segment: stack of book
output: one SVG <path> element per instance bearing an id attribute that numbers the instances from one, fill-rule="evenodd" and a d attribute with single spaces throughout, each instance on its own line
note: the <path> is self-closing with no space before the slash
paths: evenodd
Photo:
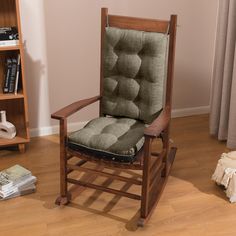
<path id="1" fill-rule="evenodd" d="M 16 27 L 0 27 L 0 46 L 15 46 L 19 44 L 18 32 Z"/>
<path id="2" fill-rule="evenodd" d="M 36 189 L 35 184 L 37 180 L 36 176 L 32 176 L 32 172 L 23 167 L 19 165 L 15 165 L 11 167 L 0 172 L 0 200 L 4 200 L 28 194 L 35 192 Z"/>
<path id="3" fill-rule="evenodd" d="M 17 58 L 8 58 L 6 59 L 5 78 L 3 86 L 3 93 L 12 93 L 17 94 L 19 87 L 20 68 L 21 58 L 20 59 L 20 54 L 18 54 Z"/>

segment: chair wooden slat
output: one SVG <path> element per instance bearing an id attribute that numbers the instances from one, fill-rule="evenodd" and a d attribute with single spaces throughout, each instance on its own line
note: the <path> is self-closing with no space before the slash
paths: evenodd
<path id="1" fill-rule="evenodd" d="M 67 178 L 67 182 L 74 184 L 75 184 L 86 187 L 92 188 L 98 190 L 99 190 L 110 193 L 122 196 L 130 198 L 137 200 L 141 200 L 141 196 L 139 195 L 134 194 L 125 192 L 122 191 L 109 188 L 108 188 L 101 186 L 86 182 L 84 182 L 82 181 L 69 178 Z"/>
<path id="2" fill-rule="evenodd" d="M 108 15 L 108 17 L 107 21 L 110 27 L 115 27 L 125 29 L 137 30 L 149 32 L 153 32 L 168 33 L 167 30 L 168 32 L 169 21 L 158 20 L 148 19 L 139 18 L 122 16 L 114 15 Z"/>

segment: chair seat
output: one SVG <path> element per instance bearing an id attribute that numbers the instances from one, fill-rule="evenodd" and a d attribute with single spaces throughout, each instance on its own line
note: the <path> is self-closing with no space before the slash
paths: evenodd
<path id="1" fill-rule="evenodd" d="M 100 117 L 90 121 L 85 127 L 77 131 L 70 134 L 68 138 L 68 147 L 73 150 L 83 152 L 87 154 L 94 155 L 98 156 L 99 158 L 108 159 L 115 161 L 124 162 L 131 162 L 135 161 L 135 157 L 137 153 L 142 147 L 144 143 L 144 129 L 146 124 L 140 121 L 134 119 L 126 118 Z"/>

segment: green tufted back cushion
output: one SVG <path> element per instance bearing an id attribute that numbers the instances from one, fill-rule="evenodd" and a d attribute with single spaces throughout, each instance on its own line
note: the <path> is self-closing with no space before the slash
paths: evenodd
<path id="1" fill-rule="evenodd" d="M 137 119 L 144 121 L 146 123 L 152 122 L 158 115 L 163 106 L 164 88 L 167 51 L 168 36 L 165 34 L 122 29 L 111 27 L 107 27 L 105 32 L 104 53 L 104 77 L 102 105 L 102 110 L 103 114 L 114 116 L 119 116 Z"/>

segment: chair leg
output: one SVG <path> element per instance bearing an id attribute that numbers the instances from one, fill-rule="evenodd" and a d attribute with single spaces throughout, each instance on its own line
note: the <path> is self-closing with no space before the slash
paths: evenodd
<path id="1" fill-rule="evenodd" d="M 166 161 L 166 178 L 169 176 L 171 168 L 173 164 L 177 150 L 177 148 L 175 147 L 171 147 Z"/>
<path id="2" fill-rule="evenodd" d="M 151 144 L 151 140 L 148 136 L 145 140 L 144 149 L 143 171 L 142 192 L 141 203 L 141 207 L 140 218 L 138 221 L 138 226 L 144 227 L 145 221 L 148 215 L 149 201 L 149 197 L 150 191 L 149 193 L 150 179 L 150 167 L 151 163 L 150 162 Z"/>
<path id="3" fill-rule="evenodd" d="M 171 168 L 174 161 L 177 149 L 178 148 L 172 147 L 170 149 L 169 144 L 169 136 L 170 128 L 169 126 L 164 130 L 163 143 L 163 148 L 167 150 L 166 153 L 165 158 L 164 156 L 163 162 L 165 163 L 165 167 L 162 174 L 163 177 L 168 177 Z"/>
<path id="4" fill-rule="evenodd" d="M 60 120 L 60 196 L 56 199 L 55 204 L 60 205 L 65 205 L 69 203 L 71 199 L 71 196 L 67 189 L 67 155 L 66 151 L 67 133 L 67 124 L 66 120 Z"/>
<path id="5" fill-rule="evenodd" d="M 166 149 L 166 153 L 163 159 L 164 164 L 165 162 L 165 167 L 162 174 L 163 177 L 167 177 L 168 176 L 169 168 L 170 168 L 168 160 L 169 148 L 169 136 L 170 128 L 169 126 L 164 130 L 163 141 L 163 148 Z"/>
<path id="6" fill-rule="evenodd" d="M 148 221 L 154 210 L 161 196 L 162 192 L 163 191 L 168 178 L 169 173 L 174 160 L 177 148 L 171 148 L 169 152 L 170 153 L 167 153 L 164 161 L 165 165 L 163 170 L 159 173 L 159 177 L 156 181 L 152 187 L 150 187 L 150 181 L 152 174 L 150 172 L 151 160 L 150 156 L 151 150 L 151 139 L 147 138 L 145 139 L 144 150 L 143 175 L 141 206 L 140 218 L 138 221 L 138 226 L 139 226 L 143 227 L 146 222 Z M 168 134 L 167 137 L 169 137 Z"/>
<path id="7" fill-rule="evenodd" d="M 70 202 L 71 198 L 71 194 L 68 192 L 67 187 L 67 171 L 66 164 L 67 166 L 66 154 L 63 154 L 61 151 L 60 156 L 60 196 L 56 199 L 55 204 L 60 205 L 66 205 Z"/>

